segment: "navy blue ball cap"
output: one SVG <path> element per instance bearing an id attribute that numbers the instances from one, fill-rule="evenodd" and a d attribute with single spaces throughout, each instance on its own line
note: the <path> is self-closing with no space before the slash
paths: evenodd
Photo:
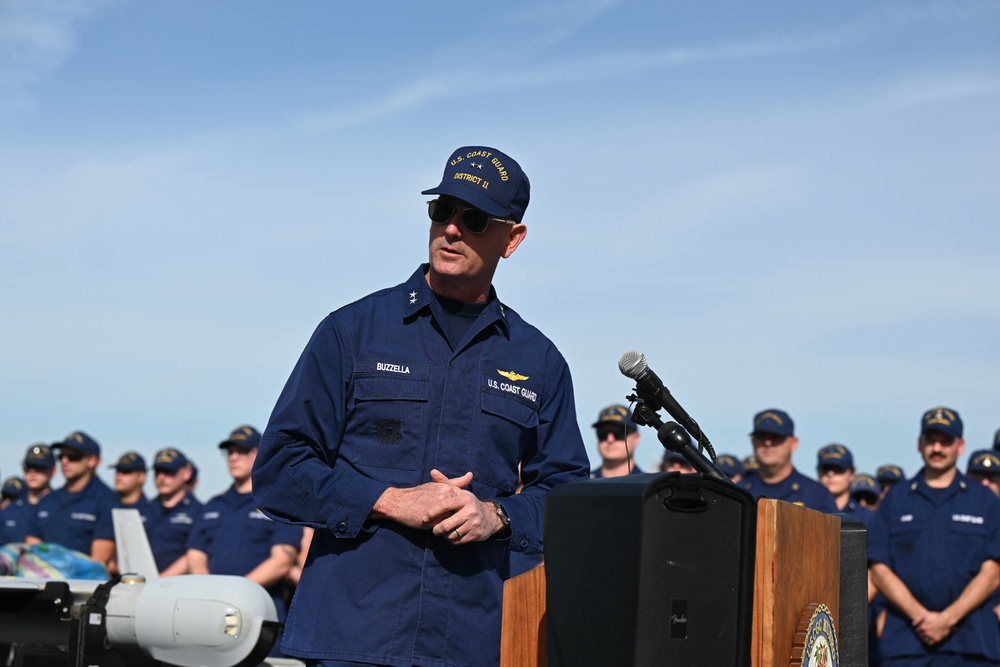
<path id="1" fill-rule="evenodd" d="M 52 449 L 70 449 L 95 455 L 100 456 L 100 447 L 96 440 L 95 440 L 85 433 L 81 431 L 75 431 L 67 436 L 63 441 L 52 444 Z"/>
<path id="2" fill-rule="evenodd" d="M 669 449 L 665 449 L 662 458 L 662 464 L 668 464 L 672 462 L 680 462 L 686 465 L 690 465 L 688 460 L 682 453 Z"/>
<path id="3" fill-rule="evenodd" d="M 753 421 L 753 430 L 750 435 L 761 434 L 769 434 L 789 437 L 794 435 L 794 423 L 788 414 L 782 410 L 774 409 L 769 409 L 756 414 Z"/>
<path id="4" fill-rule="evenodd" d="M 759 463 L 755 455 L 752 454 L 745 457 L 742 461 L 743 472 L 744 476 L 747 476 L 756 474 L 759 468 Z"/>
<path id="5" fill-rule="evenodd" d="M 921 421 L 921 434 L 933 431 L 940 432 L 948 436 L 961 439 L 963 431 L 963 423 L 957 411 L 944 407 L 936 407 L 929 410 L 924 413 Z"/>
<path id="6" fill-rule="evenodd" d="M 175 448 L 165 448 L 158 451 L 154 457 L 153 470 L 162 470 L 170 472 L 175 472 L 183 468 L 188 465 L 188 461 L 185 455 Z"/>
<path id="7" fill-rule="evenodd" d="M 17 477 L 9 477 L 3 482 L 2 489 L 0 492 L 4 498 L 8 498 L 14 500 L 18 499 L 26 493 L 27 489 L 25 482 L 21 479 Z"/>
<path id="8" fill-rule="evenodd" d="M 878 468 L 876 472 L 876 478 L 882 487 L 906 480 L 905 475 L 902 469 L 898 466 L 891 464 L 887 464 Z"/>
<path id="9" fill-rule="evenodd" d="M 493 216 L 502 218 L 511 217 L 520 224 L 529 202 L 530 186 L 528 179 L 516 161 L 497 149 L 483 146 L 466 146 L 455 150 L 446 165 L 441 183 L 436 187 L 421 192 L 425 195 L 448 195 L 465 202 Z"/>
<path id="10" fill-rule="evenodd" d="M 47 469 L 54 467 L 56 463 L 54 455 L 49 445 L 37 443 L 28 447 L 23 463 L 24 467 L 43 468 Z"/>
<path id="11" fill-rule="evenodd" d="M 231 432 L 228 438 L 219 444 L 219 449 L 227 449 L 231 446 L 236 446 L 248 450 L 256 448 L 260 445 L 261 435 L 253 426 L 244 425 L 238 427 Z"/>
<path id="12" fill-rule="evenodd" d="M 971 454 L 967 466 L 967 473 L 977 472 L 1000 475 L 1000 455 L 995 451 L 991 449 L 989 450 L 979 450 Z"/>
<path id="13" fill-rule="evenodd" d="M 119 472 L 134 472 L 146 470 L 146 463 L 143 457 L 139 453 L 132 451 L 127 451 L 121 455 L 115 464 L 108 466 Z"/>
<path id="14" fill-rule="evenodd" d="M 818 451 L 817 469 L 828 467 L 835 467 L 844 469 L 853 468 L 853 457 L 850 451 L 846 446 L 836 443 L 832 443 L 825 446 Z"/>
<path id="15" fill-rule="evenodd" d="M 731 478 L 737 475 L 743 476 L 743 467 L 740 461 L 734 456 L 730 454 L 722 454 L 717 456 L 716 461 L 716 466 L 725 474 Z"/>
<path id="16" fill-rule="evenodd" d="M 870 475 L 866 474 L 858 474 L 852 482 L 850 488 L 850 494 L 852 497 L 867 496 L 870 501 L 875 502 L 879 495 L 879 486 L 875 479 Z"/>
<path id="17" fill-rule="evenodd" d="M 638 430 L 637 425 L 632 418 L 631 413 L 626 406 L 617 404 L 608 406 L 601 410 L 596 421 L 591 425 L 596 429 L 603 425 L 624 425 L 626 429 L 626 433 L 632 433 Z"/>

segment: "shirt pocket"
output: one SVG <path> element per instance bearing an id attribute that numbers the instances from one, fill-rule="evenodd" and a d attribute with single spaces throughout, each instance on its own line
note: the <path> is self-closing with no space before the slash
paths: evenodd
<path id="1" fill-rule="evenodd" d="M 976 523 L 955 521 L 953 520 L 949 527 L 949 546 L 956 568 L 961 567 L 964 571 L 973 576 L 979 571 L 983 562 L 987 560 L 985 548 L 987 537 L 986 525 Z"/>
<path id="2" fill-rule="evenodd" d="M 538 414 L 536 409 L 518 399 L 484 390 L 482 394 L 482 422 L 474 469 L 474 480 L 496 488 L 501 496 L 510 495 L 516 489 L 518 474 L 518 465 L 524 453 L 537 436 Z"/>
<path id="3" fill-rule="evenodd" d="M 391 469 L 413 471 L 416 467 L 419 449 L 425 438 L 429 382 L 427 377 L 386 376 L 382 375 L 359 375 L 354 378 L 354 397 L 353 414 L 349 416 L 340 454 L 352 464 Z"/>
<path id="4" fill-rule="evenodd" d="M 921 578 L 924 571 L 923 565 L 925 546 L 920 542 L 926 528 L 922 524 L 913 522 L 893 524 L 889 530 L 890 551 L 893 562 L 889 565 L 897 575 L 905 581 L 912 581 L 911 577 Z"/>

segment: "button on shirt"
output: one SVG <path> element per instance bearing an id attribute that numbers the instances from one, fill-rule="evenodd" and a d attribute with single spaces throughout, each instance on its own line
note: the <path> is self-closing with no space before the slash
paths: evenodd
<path id="1" fill-rule="evenodd" d="M 71 493 L 64 487 L 54 490 L 39 501 L 36 512 L 29 526 L 28 534 L 44 541 L 59 544 L 89 555 L 92 547 L 92 541 L 98 539 L 115 540 L 111 509 L 120 506 L 116 493 L 97 477 L 93 477 L 81 492 Z"/>
<path id="2" fill-rule="evenodd" d="M 272 547 L 278 545 L 290 545 L 297 549 L 301 546 L 302 528 L 274 521 L 256 509 L 252 493 L 238 493 L 231 487 L 225 493 L 211 499 L 203 507 L 198 521 L 191 532 L 187 547 L 207 553 L 209 573 L 244 576 L 250 573 L 257 565 L 270 558 Z M 283 597 L 284 584 L 280 582 L 267 589 L 275 603 L 279 618 L 284 619 L 286 607 Z"/>
<path id="3" fill-rule="evenodd" d="M 420 665 L 470 667 L 498 665 L 502 583 L 509 570 L 509 549 L 534 555 L 541 551 L 543 499 L 555 484 L 588 478 L 589 463 L 577 422 L 570 375 L 564 359 L 551 342 L 491 294 L 484 310 L 454 348 L 446 336 L 441 308 L 425 281 L 426 264 L 402 285 L 378 292 L 331 314 L 318 327 L 282 391 L 262 440 L 254 469 L 254 493 L 262 510 L 275 517 L 317 527 L 308 558 L 291 606 L 282 649 L 287 655 L 403 666 Z M 474 478 L 467 488 L 481 500 L 498 499 L 511 517 L 511 539 L 494 539 L 457 546 L 427 530 L 410 529 L 391 521 L 365 521 L 375 502 L 388 487 L 410 488 L 428 482 L 433 467 L 452 478 L 472 470 Z M 516 496 L 519 460 L 525 489 Z"/>
<path id="4" fill-rule="evenodd" d="M 920 474 L 909 482 L 897 484 L 879 505 L 869 537 L 869 561 L 886 564 L 929 611 L 941 611 L 957 599 L 987 559 L 1000 559 L 1000 504 L 989 490 L 958 473 L 948 489 L 931 489 Z M 932 653 L 952 653 L 980 656 L 1000 662 L 1000 636 L 996 617 L 988 604 L 981 605 L 957 625 L 952 635 L 933 648 L 926 647 L 916 635 L 908 619 L 890 603 L 880 647 L 883 657 L 923 656 Z"/>
<path id="5" fill-rule="evenodd" d="M 776 484 L 769 484 L 765 482 L 757 475 L 753 475 L 741 481 L 740 486 L 749 491 L 757 498 L 763 497 L 784 501 L 826 513 L 836 513 L 840 511 L 837 507 L 833 495 L 822 485 L 793 469 L 791 475 L 784 480 Z"/>
<path id="6" fill-rule="evenodd" d="M 186 553 L 188 540 L 194 525 L 202 513 L 202 504 L 187 493 L 175 506 L 170 508 L 164 507 L 158 498 L 150 502 L 145 523 L 146 531 L 158 570 L 163 571 Z"/>

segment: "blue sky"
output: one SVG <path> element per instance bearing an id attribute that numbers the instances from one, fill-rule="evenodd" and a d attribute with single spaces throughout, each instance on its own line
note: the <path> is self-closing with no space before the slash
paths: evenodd
<path id="1" fill-rule="evenodd" d="M 517 158 L 533 182 L 527 240 L 496 274 L 499 296 L 556 341 L 574 372 L 579 424 L 594 458 L 592 422 L 603 405 L 623 401 L 632 386 L 616 369 L 622 351 L 638 348 L 721 452 L 747 455 L 752 414 L 770 406 L 790 411 L 801 439 L 797 466 L 812 473 L 817 448 L 834 441 L 850 446 L 862 471 L 893 461 L 912 474 L 919 466 L 915 443 L 921 412 L 940 403 L 956 408 L 965 419 L 968 450 L 988 447 L 1000 422 L 1000 186 L 1000 4 L 993 2 L 684 3 L 611 1 L 534 3 L 248 1 L 6 0 L 0 4 L 0 431 L 0 473 L 16 472 L 26 446 L 83 429 L 103 444 L 106 465 L 127 449 L 182 448 L 202 469 L 201 497 L 221 491 L 229 479 L 214 446 L 240 423 L 264 426 L 277 394 L 313 328 L 327 312 L 378 288 L 402 282 L 426 256 L 425 188 L 436 184 L 450 151 L 464 144 L 492 145 Z M 636 454 L 641 467 L 653 468 L 662 450 L 647 430 Z"/>

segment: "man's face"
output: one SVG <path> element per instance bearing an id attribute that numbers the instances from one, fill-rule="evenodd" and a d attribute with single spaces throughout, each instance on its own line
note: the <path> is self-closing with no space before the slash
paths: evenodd
<path id="1" fill-rule="evenodd" d="M 983 485 L 990 489 L 997 497 L 1000 497 L 1000 474 L 990 473 L 985 473 L 977 471 L 970 471 L 967 476 L 974 481 Z"/>
<path id="2" fill-rule="evenodd" d="M 257 452 L 257 448 L 248 449 L 235 445 L 230 444 L 226 449 L 227 455 L 227 463 L 230 474 L 236 482 L 243 482 L 250 478 L 253 466 Z"/>
<path id="3" fill-rule="evenodd" d="M 598 442 L 598 452 L 605 464 L 621 464 L 634 455 L 634 450 L 639 437 L 637 432 L 627 433 L 625 425 L 608 423 L 599 425 L 596 430 Z"/>
<path id="4" fill-rule="evenodd" d="M 173 496 L 181 490 L 186 488 L 187 481 L 190 479 L 190 468 L 185 466 L 175 471 L 161 468 L 155 469 L 155 477 L 154 482 L 159 494 L 168 497 Z"/>
<path id="5" fill-rule="evenodd" d="M 456 207 L 456 213 L 445 223 L 431 222 L 429 248 L 430 274 L 431 288 L 438 292 L 442 286 L 458 284 L 473 286 L 478 290 L 488 290 L 499 260 L 510 255 L 524 236 L 527 228 L 523 225 L 513 225 L 491 220 L 484 232 L 478 234 L 470 232 L 461 218 L 462 211 L 472 207 L 458 199 L 441 195 L 440 202 Z M 449 293 L 444 295 L 459 298 Z"/>
<path id="6" fill-rule="evenodd" d="M 665 463 L 661 463 L 660 470 L 664 472 L 694 473 L 695 471 L 694 467 L 687 461 L 671 460 Z"/>
<path id="7" fill-rule="evenodd" d="M 797 437 L 758 432 L 753 434 L 751 439 L 755 455 L 760 466 L 772 469 L 783 468 L 791 463 L 792 454 L 797 447 L 798 441 Z"/>
<path id="8" fill-rule="evenodd" d="M 956 438 L 937 431 L 929 431 L 922 434 L 918 440 L 918 447 L 927 469 L 938 472 L 946 472 L 955 467 L 959 457 L 964 451 L 964 439 Z"/>
<path id="9" fill-rule="evenodd" d="M 116 470 L 115 474 L 114 483 L 115 489 L 119 495 L 126 495 L 134 492 L 142 488 L 146 478 L 146 474 L 145 470 L 127 471 Z"/>
<path id="10" fill-rule="evenodd" d="M 85 478 L 92 476 L 95 469 L 99 462 L 99 457 L 89 453 L 69 448 L 62 448 L 59 453 L 59 459 L 62 474 L 68 484 L 73 483 Z"/>
<path id="11" fill-rule="evenodd" d="M 839 496 L 844 493 L 849 491 L 850 485 L 854 478 L 854 474 L 853 469 L 836 466 L 827 465 L 817 469 L 818 480 L 829 492 L 835 496 Z"/>
<path id="12" fill-rule="evenodd" d="M 30 491 L 40 491 L 49 487 L 51 480 L 55 473 L 55 468 L 45 468 L 26 465 L 23 469 L 26 486 Z"/>

